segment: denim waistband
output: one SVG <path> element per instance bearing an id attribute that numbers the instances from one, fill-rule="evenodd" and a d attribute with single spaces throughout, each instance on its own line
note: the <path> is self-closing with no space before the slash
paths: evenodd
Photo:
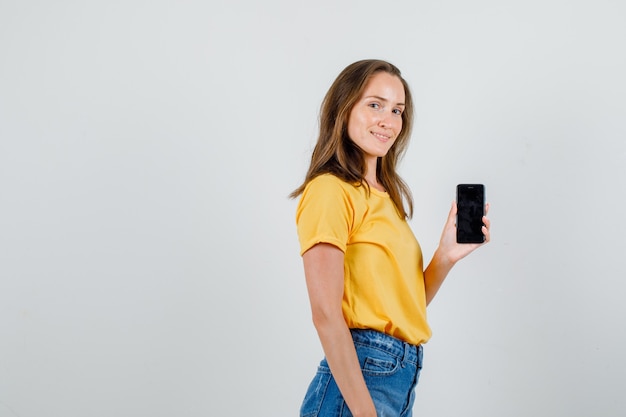
<path id="1" fill-rule="evenodd" d="M 403 362 L 409 362 L 414 363 L 421 367 L 423 354 L 423 349 L 421 345 L 416 346 L 396 338 L 374 330 L 368 329 L 350 329 L 352 336 L 354 342 L 360 344 L 383 350 L 389 354 L 397 357 Z"/>

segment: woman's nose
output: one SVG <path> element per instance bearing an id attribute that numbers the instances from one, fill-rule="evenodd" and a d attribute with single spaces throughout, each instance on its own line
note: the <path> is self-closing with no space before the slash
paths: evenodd
<path id="1" fill-rule="evenodd" d="M 391 114 L 385 113 L 383 114 L 382 114 L 380 119 L 379 121 L 379 125 L 382 127 L 388 128 L 392 126 L 393 124 L 393 118 L 392 120 L 393 115 Z"/>

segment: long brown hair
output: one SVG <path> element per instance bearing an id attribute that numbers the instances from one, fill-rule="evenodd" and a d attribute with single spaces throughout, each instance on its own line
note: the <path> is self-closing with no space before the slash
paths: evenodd
<path id="1" fill-rule="evenodd" d="M 330 173 L 349 183 L 369 186 L 364 178 L 366 169 L 363 151 L 349 138 L 347 131 L 348 120 L 355 103 L 359 100 L 370 78 L 381 71 L 398 77 L 404 86 L 405 98 L 405 107 L 402 113 L 402 130 L 386 155 L 378 159 L 376 178 L 387 191 L 402 218 L 410 218 L 413 213 L 413 202 L 411 193 L 409 188 L 396 171 L 396 167 L 406 150 L 413 125 L 413 102 L 408 84 L 402 77 L 399 69 L 386 61 L 378 60 L 360 60 L 346 67 L 333 82 L 322 103 L 320 114 L 320 129 L 318 139 L 312 154 L 311 161 L 304 183 L 289 195 L 293 198 L 299 196 L 309 182 L 321 174 Z M 407 202 L 408 210 L 404 209 Z"/>

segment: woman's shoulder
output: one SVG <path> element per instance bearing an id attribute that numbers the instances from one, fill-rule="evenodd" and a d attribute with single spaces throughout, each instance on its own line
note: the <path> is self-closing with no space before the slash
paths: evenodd
<path id="1" fill-rule="evenodd" d="M 360 213 L 365 206 L 363 196 L 359 195 L 357 187 L 330 173 L 324 173 L 310 180 L 307 184 L 298 203 L 297 214 L 297 219 L 313 219 L 314 223 L 325 216 L 335 219 L 353 219 L 356 212 Z"/>
<path id="2" fill-rule="evenodd" d="M 346 181 L 331 173 L 325 173 L 319 175 L 311 180 L 309 182 L 305 188 L 305 192 L 338 193 L 353 195 L 360 194 L 360 186 Z"/>
<path id="3" fill-rule="evenodd" d="M 353 189 L 357 187 L 357 185 L 348 182 L 331 173 L 325 173 L 317 176 L 310 181 L 308 185 L 318 187 L 342 188 L 343 189 Z"/>

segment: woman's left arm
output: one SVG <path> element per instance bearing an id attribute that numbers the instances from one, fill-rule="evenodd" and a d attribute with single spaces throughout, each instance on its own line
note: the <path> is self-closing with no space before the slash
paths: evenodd
<path id="1" fill-rule="evenodd" d="M 483 224 L 482 231 L 485 236 L 485 242 L 480 244 L 460 244 L 456 242 L 456 221 L 457 207 L 456 202 L 453 202 L 450 212 L 442 233 L 438 248 L 436 250 L 430 263 L 424 271 L 424 275 L 426 298 L 427 305 L 430 303 L 440 288 L 449 272 L 456 263 L 479 247 L 490 241 L 490 221 L 485 215 L 483 218 Z M 486 204 L 485 211 L 487 215 L 489 208 L 489 204 Z"/>

